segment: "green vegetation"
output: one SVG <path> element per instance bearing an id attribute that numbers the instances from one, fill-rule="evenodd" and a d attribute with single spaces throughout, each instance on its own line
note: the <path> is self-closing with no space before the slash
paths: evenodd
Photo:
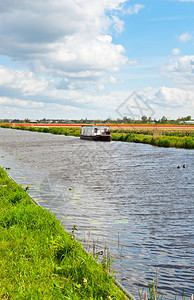
<path id="1" fill-rule="evenodd" d="M 81 130 L 81 128 L 79 127 L 44 127 L 26 126 L 14 126 L 2 124 L 1 123 L 0 127 L 5 128 L 10 128 L 20 130 L 26 130 L 40 132 L 56 134 L 64 135 L 69 136 L 80 136 Z"/>
<path id="2" fill-rule="evenodd" d="M 147 134 L 140 132 L 141 133 L 135 132 L 126 132 L 126 131 L 122 133 L 112 133 L 111 136 L 113 141 L 123 141 L 128 142 L 143 143 L 161 147 L 173 147 L 177 148 L 194 149 L 194 134 L 190 134 L 188 137 L 186 134 L 171 133 L 168 135 L 166 131 L 164 135 L 156 136 L 155 138 L 153 134 L 145 133 Z"/>
<path id="3" fill-rule="evenodd" d="M 180 130 L 179 132 L 166 131 L 160 132 L 161 129 L 157 129 L 155 132 L 153 127 L 152 130 L 141 130 L 143 129 L 135 130 L 132 127 L 132 130 L 124 128 L 115 129 L 111 130 L 111 137 L 113 141 L 121 141 L 139 143 L 149 144 L 160 147 L 170 147 L 190 149 L 194 149 L 194 133 Z M 76 136 L 76 137 L 80 136 L 81 131 L 81 127 L 39 127 L 31 126 L 27 127 L 23 126 L 17 126 L 3 125 L 2 123 L 1 127 L 6 128 L 11 128 L 15 129 L 24 130 L 34 131 L 48 133 L 56 134 L 60 134 L 68 136 Z"/>
<path id="4" fill-rule="evenodd" d="M 179 118 L 174 120 L 170 119 L 165 116 L 159 119 L 152 119 L 151 115 L 150 117 L 143 115 L 142 114 L 142 118 L 136 119 L 130 117 L 124 116 L 121 118 L 114 119 L 110 118 L 106 119 L 95 119 L 95 123 L 106 124 L 154 124 L 152 123 L 159 124 L 176 124 L 188 122 L 192 122 L 192 118 L 190 115 Z M 26 119 L 1 119 L 0 121 L 3 123 L 19 123 L 24 124 L 28 123 L 35 124 L 37 123 L 42 124 L 57 124 L 69 124 L 90 124 L 94 122 L 94 120 L 92 119 L 83 118 L 79 119 L 48 119 L 45 118 L 41 119 L 33 120 L 32 121 L 28 118 L 24 118 Z M 140 102 L 140 108 L 141 106 L 141 100 Z"/>
<path id="5" fill-rule="evenodd" d="M 0 299 L 88 299 L 125 299 L 126 297 L 114 283 L 114 279 L 107 273 L 107 265 L 102 263 L 98 264 L 96 259 L 86 253 L 79 242 L 75 238 L 74 234 L 75 226 L 70 236 L 65 230 L 58 220 L 48 211 L 34 204 L 26 192 L 19 186 L 9 178 L 4 170 L 0 167 L 0 263 Z"/>

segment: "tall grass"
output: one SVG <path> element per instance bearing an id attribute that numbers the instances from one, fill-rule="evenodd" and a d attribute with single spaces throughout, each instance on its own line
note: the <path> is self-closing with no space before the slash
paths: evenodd
<path id="1" fill-rule="evenodd" d="M 69 235 L 57 219 L 48 211 L 34 204 L 24 190 L 10 179 L 2 168 L 0 168 L 0 273 L 0 298 L 3 299 L 126 299 L 126 297 L 118 287 L 114 283 L 114 279 L 108 273 L 105 264 L 99 263 L 92 256 L 87 254 L 83 249 L 81 245 L 74 237 L 74 231 Z"/>

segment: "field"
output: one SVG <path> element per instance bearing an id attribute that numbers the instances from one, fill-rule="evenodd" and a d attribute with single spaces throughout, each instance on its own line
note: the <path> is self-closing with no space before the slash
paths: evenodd
<path id="1" fill-rule="evenodd" d="M 161 124 L 96 124 L 98 125 L 102 125 L 102 126 L 106 125 L 110 126 L 111 130 L 112 131 L 116 130 L 129 131 L 144 131 L 157 132 L 161 135 L 163 132 L 174 133 L 172 132 L 189 133 L 194 133 L 194 125 L 181 125 Z M 46 128 L 50 127 L 50 128 L 54 127 L 61 128 L 79 128 L 87 124 L 44 124 L 24 123 L 7 123 L 3 124 L 0 125 L 3 125 L 15 127 L 29 127 L 27 128 L 33 127 L 37 127 Z"/>
<path id="2" fill-rule="evenodd" d="M 140 124 L 134 125 L 136 124 L 126 125 L 122 124 L 124 125 L 112 125 L 111 127 L 112 131 L 117 130 L 128 131 L 149 132 L 153 134 L 161 135 L 164 133 L 182 133 L 189 134 L 193 133 L 194 135 L 194 125 L 162 125 L 156 124 L 152 125 Z"/>
<path id="3" fill-rule="evenodd" d="M 172 126 L 163 125 L 165 126 L 159 125 L 155 126 L 151 125 L 138 125 L 134 126 L 123 126 L 122 127 L 118 126 L 112 127 L 111 134 L 113 140 L 118 141 L 122 141 L 140 143 L 150 144 L 154 146 L 165 147 L 172 147 L 179 148 L 194 149 L 194 126 Z"/>

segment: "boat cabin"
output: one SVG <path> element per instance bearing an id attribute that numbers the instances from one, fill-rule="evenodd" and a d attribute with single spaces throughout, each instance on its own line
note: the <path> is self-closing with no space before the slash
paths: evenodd
<path id="1" fill-rule="evenodd" d="M 87 139 L 99 141 L 110 141 L 111 139 L 110 130 L 109 126 L 90 126 L 92 125 L 88 126 L 84 125 L 81 129 L 81 133 L 80 138 L 83 139 Z"/>

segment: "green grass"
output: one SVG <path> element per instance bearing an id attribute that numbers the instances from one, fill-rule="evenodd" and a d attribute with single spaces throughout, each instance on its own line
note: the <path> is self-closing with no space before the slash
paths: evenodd
<path id="1" fill-rule="evenodd" d="M 111 136 L 113 141 L 122 141 L 140 143 L 150 144 L 155 146 L 162 147 L 173 147 L 177 148 L 194 149 L 194 137 L 192 136 L 179 136 L 175 134 L 176 135 L 169 135 L 165 134 L 164 136 L 162 135 L 158 137 L 154 137 L 153 135 L 149 135 L 139 134 L 131 132 L 132 133 L 112 133 Z"/>
<path id="2" fill-rule="evenodd" d="M 45 127 L 26 127 L 20 126 L 18 129 L 22 129 L 20 127 L 23 127 L 25 130 L 34 131 L 48 133 L 64 135 L 69 136 L 80 136 L 81 132 L 81 129 L 78 127 Z M 18 128 L 16 127 L 15 127 L 16 129 Z"/>
<path id="3" fill-rule="evenodd" d="M 18 130 L 25 130 L 39 132 L 49 133 L 56 134 L 64 135 L 69 136 L 80 136 L 81 132 L 81 128 L 79 127 L 45 127 L 25 126 L 14 126 L 2 124 L 0 124 L 0 127 L 5 128 L 10 128 Z"/>
<path id="4" fill-rule="evenodd" d="M 0 167 L 0 299 L 88 299 L 126 299 L 126 297 L 114 283 L 114 279 L 108 274 L 106 264 L 98 263 L 92 256 L 87 254 L 83 249 L 81 245 L 75 238 L 73 233 L 69 235 L 59 221 L 48 211 L 34 204 L 25 191 L 8 177 L 4 170 Z"/>
<path id="5" fill-rule="evenodd" d="M 170 147 L 190 149 L 194 149 L 194 133 L 190 133 L 187 137 L 187 133 L 173 132 L 163 132 L 159 137 L 154 137 L 153 132 L 149 131 L 135 130 L 137 131 L 130 131 L 119 129 L 114 129 L 111 133 L 111 139 L 114 141 L 124 141 L 129 142 L 149 144 L 160 147 Z M 81 128 L 77 127 L 31 127 L 17 126 L 13 127 L 9 125 L 0 125 L 1 127 L 6 128 L 12 128 L 21 130 L 25 130 L 41 132 L 56 134 L 60 134 L 68 136 L 76 136 L 76 137 L 80 136 Z"/>

